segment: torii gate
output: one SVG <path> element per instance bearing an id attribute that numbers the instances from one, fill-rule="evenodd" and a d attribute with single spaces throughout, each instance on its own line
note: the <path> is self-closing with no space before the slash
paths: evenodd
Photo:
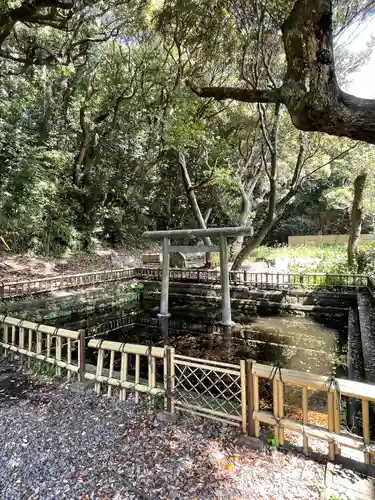
<path id="1" fill-rule="evenodd" d="M 229 237 L 253 235 L 253 230 L 251 227 L 228 227 L 224 228 L 192 229 L 175 230 L 153 231 L 146 231 L 143 236 L 153 240 L 163 239 L 162 282 L 159 319 L 161 319 L 161 323 L 170 316 L 168 305 L 169 291 L 169 254 L 175 252 L 187 253 L 206 252 L 220 252 L 220 267 L 222 298 L 222 314 L 221 325 L 228 327 L 233 326 L 231 315 L 231 309 L 229 279 L 228 256 L 228 245 L 227 238 Z M 200 238 L 207 237 L 215 237 L 219 236 L 220 240 L 219 246 L 205 246 L 201 245 L 191 246 L 170 246 L 170 239 L 180 239 L 190 237 Z"/>

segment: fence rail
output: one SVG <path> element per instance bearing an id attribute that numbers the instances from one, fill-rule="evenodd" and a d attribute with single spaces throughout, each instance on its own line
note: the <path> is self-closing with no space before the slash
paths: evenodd
<path id="1" fill-rule="evenodd" d="M 66 370 L 68 381 L 73 373 L 78 374 L 84 370 L 84 365 L 80 365 L 80 360 L 84 359 L 82 351 L 83 346 L 80 337 L 85 335 L 83 332 L 77 332 L 45 325 L 41 325 L 28 321 L 6 316 L 0 316 L 0 347 L 3 352 L 3 357 L 7 356 L 9 352 L 13 358 L 16 353 L 23 357 L 28 358 L 30 364 L 31 359 L 47 363 L 56 367 L 56 375 L 62 376 L 62 369 Z M 72 360 L 72 351 L 77 350 L 77 356 L 75 361 Z"/>
<path id="2" fill-rule="evenodd" d="M 88 343 L 88 349 L 97 352 L 95 372 L 85 371 L 84 355 L 82 360 L 84 334 L 12 318 L 1 315 L 0 349 L 4 355 L 16 353 L 24 357 L 55 366 L 57 376 L 62 374 L 61 370 L 65 369 L 69 379 L 71 374 L 81 374 L 88 380 L 94 381 L 95 391 L 99 394 L 105 390 L 107 396 L 114 396 L 115 389 L 120 400 L 125 400 L 130 391 L 135 393 L 135 398 L 138 402 L 141 393 L 150 397 L 160 396 L 164 401 L 164 407 L 168 412 L 184 411 L 233 425 L 241 426 L 244 433 L 259 437 L 261 424 L 272 426 L 280 444 L 284 445 L 284 429 L 303 437 L 303 450 L 307 453 L 309 449 L 309 439 L 314 438 L 328 443 L 328 454 L 330 461 L 342 453 L 342 447 L 362 452 L 366 464 L 371 464 L 375 451 L 375 442 L 371 440 L 369 407 L 375 402 L 375 385 L 323 376 L 260 364 L 249 360 L 243 360 L 236 364 L 225 363 L 175 354 L 173 347 L 155 347 L 92 339 Z M 340 400 L 341 396 L 360 400 L 362 412 L 362 436 L 350 434 L 340 425 Z M 328 425 L 315 425 L 309 421 L 309 394 L 316 391 L 326 394 Z M 301 390 L 302 419 L 288 418 L 285 400 L 286 389 Z M 261 408 L 265 387 L 271 386 L 272 407 Z M 78 343 L 78 355 L 72 360 L 72 342 Z"/>
<path id="3" fill-rule="evenodd" d="M 3 298 L 17 297 L 25 295 L 29 295 L 50 292 L 56 290 L 90 285 L 104 282 L 115 281 L 126 279 L 132 279 L 134 276 L 134 269 L 118 269 L 116 270 L 110 270 L 94 272 L 66 275 L 52 276 L 52 277 L 10 282 L 4 282 L 0 284 L 0 297 Z"/>
<path id="4" fill-rule="evenodd" d="M 96 374 L 86 374 L 86 378 L 96 381 L 96 392 L 101 393 L 101 384 L 108 384 L 107 395 L 112 395 L 111 386 L 120 387 L 120 399 L 124 399 L 123 390 L 134 390 L 138 401 L 138 393 L 147 393 L 151 395 L 165 395 L 165 406 L 170 412 L 183 411 L 234 425 L 241 426 L 244 433 L 259 437 L 261 423 L 272 426 L 280 444 L 284 445 L 284 429 L 288 430 L 303 437 L 303 450 L 307 453 L 309 449 L 309 439 L 314 438 L 328 443 L 328 455 L 331 460 L 342 453 L 341 447 L 352 449 L 363 453 L 365 463 L 370 464 L 375 452 L 375 442 L 370 440 L 370 427 L 369 408 L 371 403 L 375 402 L 375 385 L 323 376 L 260 364 L 249 360 L 242 360 L 238 365 L 178 355 L 174 351 L 172 347 L 159 348 L 95 340 L 91 340 L 88 346 L 99 350 Z M 363 436 L 348 434 L 340 425 L 340 406 L 339 401 L 342 396 L 361 400 Z M 325 393 L 327 398 L 328 426 L 316 425 L 309 422 L 309 394 L 316 391 Z M 301 389 L 302 421 L 286 417 L 285 388 Z M 260 406 L 262 390 L 265 383 L 271 385 L 273 405 L 271 411 L 262 410 Z M 159 368 L 163 373 L 162 383 L 156 383 L 156 358 L 163 364 Z M 103 365 L 105 353 L 110 353 L 108 374 L 103 376 Z M 116 373 L 114 353 L 121 353 L 121 371 Z M 135 366 L 129 380 L 129 355 L 135 355 Z M 146 374 L 142 381 L 140 357 L 146 357 Z"/>
<path id="5" fill-rule="evenodd" d="M 284 444 L 284 429 L 288 429 L 292 432 L 303 435 L 303 446 L 304 452 L 308 452 L 308 438 L 312 437 L 328 442 L 329 450 L 328 454 L 331 461 L 336 455 L 340 455 L 340 446 L 350 448 L 364 453 L 364 460 L 366 464 L 371 464 L 371 455 L 375 455 L 375 443 L 370 440 L 369 403 L 375 401 L 375 385 L 368 384 L 341 379 L 335 379 L 312 374 L 285 369 L 275 370 L 270 366 L 253 363 L 252 374 L 253 407 L 254 433 L 258 438 L 260 434 L 260 422 L 273 425 L 280 444 Z M 340 422 L 340 401 L 341 395 L 361 400 L 362 414 L 363 437 L 350 435 L 341 431 Z M 310 390 L 326 392 L 328 407 L 328 428 L 308 423 L 308 395 Z M 284 418 L 284 391 L 286 384 L 302 388 L 302 407 L 303 421 Z M 273 412 L 260 411 L 259 404 L 259 379 L 272 380 L 273 392 Z"/>
<path id="6" fill-rule="evenodd" d="M 231 285 L 240 285 L 253 287 L 259 289 L 314 289 L 318 288 L 327 289 L 359 288 L 368 286 L 368 275 L 342 274 L 310 273 L 274 273 L 270 272 L 254 273 L 245 271 L 230 271 L 229 276 Z M 177 269 L 169 271 L 169 277 L 170 281 L 195 282 L 213 284 L 220 284 L 220 271 L 212 270 L 193 270 Z M 161 281 L 161 268 L 135 268 L 135 277 L 139 279 L 156 280 Z"/>
<path id="7" fill-rule="evenodd" d="M 348 288 L 355 288 L 368 287 L 372 294 L 375 295 L 375 277 L 371 275 L 308 273 L 253 273 L 245 271 L 230 271 L 230 285 L 235 286 L 246 286 L 261 289 L 271 290 L 304 289 L 315 289 L 338 290 Z M 63 275 L 27 280 L 8 282 L 1 282 L 0 287 L 0 298 L 7 298 L 44 293 L 62 289 L 92 285 L 106 282 L 135 279 L 160 281 L 162 276 L 162 269 L 153 267 L 144 267 L 101 271 L 67 275 Z M 191 282 L 207 284 L 220 284 L 220 271 L 199 269 L 173 269 L 169 271 L 169 280 L 180 282 Z"/>
<path id="8" fill-rule="evenodd" d="M 165 358 L 165 348 L 145 346 L 93 339 L 91 339 L 88 344 L 89 348 L 97 350 L 98 354 L 95 374 L 91 373 L 84 374 L 86 379 L 95 381 L 95 390 L 97 394 L 101 394 L 102 385 L 107 386 L 107 396 L 111 396 L 113 387 L 119 388 L 119 400 L 125 400 L 127 396 L 127 391 L 134 391 L 136 400 L 138 403 L 140 393 L 147 393 L 153 396 L 165 393 L 165 388 L 156 385 L 156 360 Z M 147 372 L 146 379 L 142 376 L 142 369 Z M 105 361 L 109 361 L 108 370 L 105 366 Z M 146 363 L 140 363 L 143 359 Z"/>

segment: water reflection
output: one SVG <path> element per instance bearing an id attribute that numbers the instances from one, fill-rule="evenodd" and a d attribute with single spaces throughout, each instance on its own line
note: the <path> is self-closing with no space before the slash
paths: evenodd
<path id="1" fill-rule="evenodd" d="M 157 317 L 158 305 L 148 304 L 147 309 L 140 312 L 134 311 L 125 314 L 119 311 L 112 311 L 112 316 L 107 312 L 100 316 L 86 318 L 89 333 L 110 340 L 133 343 L 159 345 L 173 345 L 179 354 L 228 362 L 236 362 L 240 359 L 251 358 L 261 363 L 273 365 L 277 363 L 287 368 L 323 374 L 330 374 L 334 366 L 338 372 L 342 377 L 346 372 L 347 333 L 346 329 L 347 317 L 318 320 L 301 316 L 294 316 L 289 314 L 272 316 L 267 313 L 252 315 L 239 311 L 233 311 L 233 318 L 236 323 L 234 327 L 220 326 L 220 310 L 213 308 L 174 307 L 171 311 L 171 317 Z M 85 319 L 81 317 L 79 325 L 66 322 L 63 326 L 73 328 L 82 327 Z M 114 324 L 121 324 L 118 319 L 126 321 L 130 318 L 128 324 L 113 329 Z"/>

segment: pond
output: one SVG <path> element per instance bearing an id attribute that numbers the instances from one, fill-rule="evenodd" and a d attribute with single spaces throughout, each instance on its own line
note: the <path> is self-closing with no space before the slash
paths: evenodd
<path id="1" fill-rule="evenodd" d="M 241 359 L 251 358 L 261 363 L 274 365 L 278 363 L 281 367 L 326 375 L 334 373 L 340 376 L 346 376 L 347 351 L 347 318 L 333 316 L 316 319 L 311 317 L 291 315 L 287 313 L 275 315 L 263 310 L 251 315 L 242 311 L 232 310 L 232 317 L 236 325 L 231 329 L 220 326 L 220 309 L 197 304 L 193 306 L 171 305 L 171 317 L 169 321 L 168 339 L 164 339 L 159 326 L 157 315 L 159 303 L 148 301 L 143 308 L 136 306 L 126 311 L 114 309 L 97 314 L 84 315 L 57 320 L 49 323 L 62 327 L 75 330 L 85 327 L 87 338 L 101 338 L 115 341 L 159 346 L 167 343 L 175 348 L 179 354 L 226 362 L 237 362 Z"/>

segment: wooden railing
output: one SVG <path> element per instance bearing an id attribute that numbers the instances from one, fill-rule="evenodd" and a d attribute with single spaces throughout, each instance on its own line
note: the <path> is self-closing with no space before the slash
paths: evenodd
<path id="1" fill-rule="evenodd" d="M 243 359 L 238 365 L 178 355 L 174 354 L 174 348 L 136 345 L 95 339 L 91 339 L 87 345 L 91 355 L 98 354 L 94 371 L 85 370 L 84 353 L 84 336 L 82 332 L 75 332 L 2 316 L 1 321 L 0 349 L 4 355 L 17 353 L 23 357 L 53 366 L 60 377 L 65 369 L 69 379 L 74 373 L 94 382 L 97 395 L 104 391 L 108 397 L 117 394 L 120 400 L 125 400 L 130 392 L 134 392 L 136 401 L 140 400 L 140 394 L 148 396 L 148 404 L 153 404 L 153 398 L 160 396 L 164 402 L 164 408 L 171 413 L 175 411 L 184 411 L 242 427 L 243 432 L 256 437 L 260 437 L 260 424 L 272 426 L 274 434 L 281 446 L 284 444 L 284 433 L 285 429 L 303 437 L 303 449 L 307 453 L 309 449 L 309 440 L 313 438 L 328 443 L 328 457 L 333 460 L 347 448 L 363 453 L 365 463 L 370 464 L 375 453 L 375 442 L 371 440 L 370 419 L 370 405 L 375 402 L 375 385 L 330 377 L 265 365 Z M 340 425 L 342 397 L 359 399 L 362 410 L 362 436 L 352 434 Z M 309 394 L 316 393 L 325 393 L 327 405 L 327 425 L 315 425 L 309 421 Z M 301 390 L 302 419 L 288 418 L 288 404 L 289 390 Z M 273 404 L 262 408 L 266 387 Z M 77 355 L 72 359 L 73 345 L 76 341 L 78 350 Z"/>
<path id="2" fill-rule="evenodd" d="M 318 289 L 320 288 L 329 290 L 332 289 L 359 288 L 368 286 L 368 275 L 343 274 L 309 273 L 253 273 L 246 271 L 233 271 L 229 272 L 231 285 L 237 285 L 250 286 L 259 289 Z M 220 271 L 213 270 L 189 269 L 177 269 L 169 271 L 169 278 L 171 281 L 192 282 L 215 284 L 220 284 Z M 135 268 L 135 277 L 139 279 L 156 280 L 161 281 L 161 268 Z"/>
<path id="3" fill-rule="evenodd" d="M 375 279 L 373 275 L 368 276 L 364 275 L 312 273 L 252 273 L 246 271 L 230 271 L 230 284 L 236 286 L 247 286 L 259 289 L 273 290 L 284 289 L 315 289 L 338 290 L 347 288 L 354 289 L 368 287 L 373 296 L 375 292 Z M 0 298 L 7 298 L 44 293 L 62 289 L 87 286 L 106 282 L 135 279 L 160 281 L 162 272 L 160 268 L 143 268 L 137 268 L 110 270 L 67 275 L 63 275 L 27 280 L 0 283 Z M 220 285 L 220 272 L 215 270 L 193 269 L 174 269 L 169 272 L 169 280 L 177 282 L 193 282 Z"/>
<path id="4" fill-rule="evenodd" d="M 342 379 L 338 379 L 285 369 L 275 369 L 271 366 L 253 363 L 249 380 L 252 401 L 250 407 L 250 420 L 254 420 L 254 433 L 258 438 L 260 434 L 260 422 L 271 425 L 282 446 L 284 442 L 284 429 L 288 429 L 292 432 L 303 435 L 303 451 L 308 452 L 308 441 L 309 437 L 328 442 L 329 450 L 329 459 L 333 460 L 336 455 L 340 455 L 340 446 L 363 452 L 365 464 L 371 463 L 371 455 L 375 455 L 375 442 L 370 442 L 370 430 L 369 407 L 370 402 L 375 402 L 375 389 L 374 385 Z M 352 435 L 340 429 L 340 403 L 339 399 L 343 396 L 360 399 L 362 407 L 362 415 L 363 437 Z M 328 429 L 321 426 L 310 424 L 308 420 L 309 409 L 308 404 L 308 398 L 310 390 L 325 392 L 327 396 L 328 412 Z M 302 389 L 302 421 L 284 418 L 284 390 L 287 384 Z M 273 413 L 260 410 L 259 386 L 260 380 L 272 381 L 273 391 Z"/>
<path id="5" fill-rule="evenodd" d="M 272 426 L 281 447 L 284 443 L 284 429 L 302 436 L 304 453 L 309 451 L 309 438 L 328 442 L 328 454 L 330 461 L 342 453 L 341 447 L 363 452 L 365 463 L 371 464 L 371 456 L 375 455 L 375 442 L 371 441 L 369 408 L 371 403 L 375 402 L 375 385 L 342 379 L 338 379 L 261 364 L 248 360 L 233 364 L 176 355 L 173 348 L 168 347 L 164 348 L 141 346 L 96 340 L 90 340 L 89 347 L 98 350 L 98 359 L 95 374 L 87 373 L 85 377 L 96 382 L 95 389 L 97 393 L 101 393 L 101 384 L 107 384 L 107 395 L 112 395 L 112 387 L 118 387 L 120 400 L 126 398 L 126 390 L 135 391 L 137 400 L 139 393 L 154 395 L 164 395 L 166 408 L 171 412 L 184 411 L 234 425 L 240 425 L 245 433 L 259 437 L 261 423 Z M 348 433 L 340 424 L 341 397 L 353 398 L 361 401 L 363 437 Z M 327 394 L 327 425 L 315 425 L 309 421 L 309 395 L 316 391 Z M 298 420 L 286 417 L 285 390 L 291 387 L 301 390 L 302 419 Z M 272 411 L 263 411 L 260 406 L 263 383 L 271 384 Z M 162 374 L 160 383 L 156 381 L 156 359 L 162 362 L 158 369 Z M 107 353 L 109 368 L 105 371 L 104 362 Z M 115 361 L 119 354 L 118 364 L 121 368 L 116 372 Z M 130 355 L 134 357 L 129 375 Z M 141 360 L 143 356 L 146 361 L 142 368 Z"/>
<path id="6" fill-rule="evenodd" d="M 137 321 L 139 316 L 139 312 L 134 312 L 129 314 L 114 318 L 109 319 L 102 323 L 93 325 L 86 328 L 86 338 L 90 338 L 101 335 L 104 335 L 122 328 L 126 326 L 134 325 Z M 156 319 L 156 325 L 157 323 L 157 317 Z"/>
<path id="7" fill-rule="evenodd" d="M 88 344 L 89 348 L 97 350 L 97 356 L 96 373 L 85 373 L 86 379 L 95 381 L 95 390 L 99 395 L 104 384 L 107 389 L 107 395 L 111 396 L 113 387 L 119 388 L 119 400 L 125 400 L 127 396 L 127 391 L 133 391 L 137 402 L 138 402 L 140 393 L 146 393 L 153 396 L 165 393 L 164 384 L 156 386 L 156 360 L 164 358 L 166 352 L 165 348 L 145 346 L 93 339 L 91 339 Z M 165 369 L 168 365 L 164 363 Z M 108 364 L 108 368 L 104 365 Z"/>
<path id="8" fill-rule="evenodd" d="M 0 297 L 4 298 L 13 297 L 43 293 L 61 289 L 78 287 L 91 285 L 104 282 L 115 281 L 127 279 L 132 279 L 134 276 L 134 269 L 118 269 L 116 270 L 110 270 L 94 272 L 66 275 L 52 276 L 52 277 L 10 282 L 4 282 L 0 284 Z"/>
<path id="9" fill-rule="evenodd" d="M 84 372 L 84 338 L 84 333 L 38 324 L 28 321 L 5 316 L 0 316 L 0 346 L 4 358 L 10 353 L 13 359 L 16 353 L 23 357 L 28 358 L 29 364 L 32 359 L 55 366 L 56 376 L 62 376 L 62 369 L 66 370 L 68 381 L 73 373 L 78 374 Z M 72 352 L 76 353 L 75 360 L 72 359 Z"/>

